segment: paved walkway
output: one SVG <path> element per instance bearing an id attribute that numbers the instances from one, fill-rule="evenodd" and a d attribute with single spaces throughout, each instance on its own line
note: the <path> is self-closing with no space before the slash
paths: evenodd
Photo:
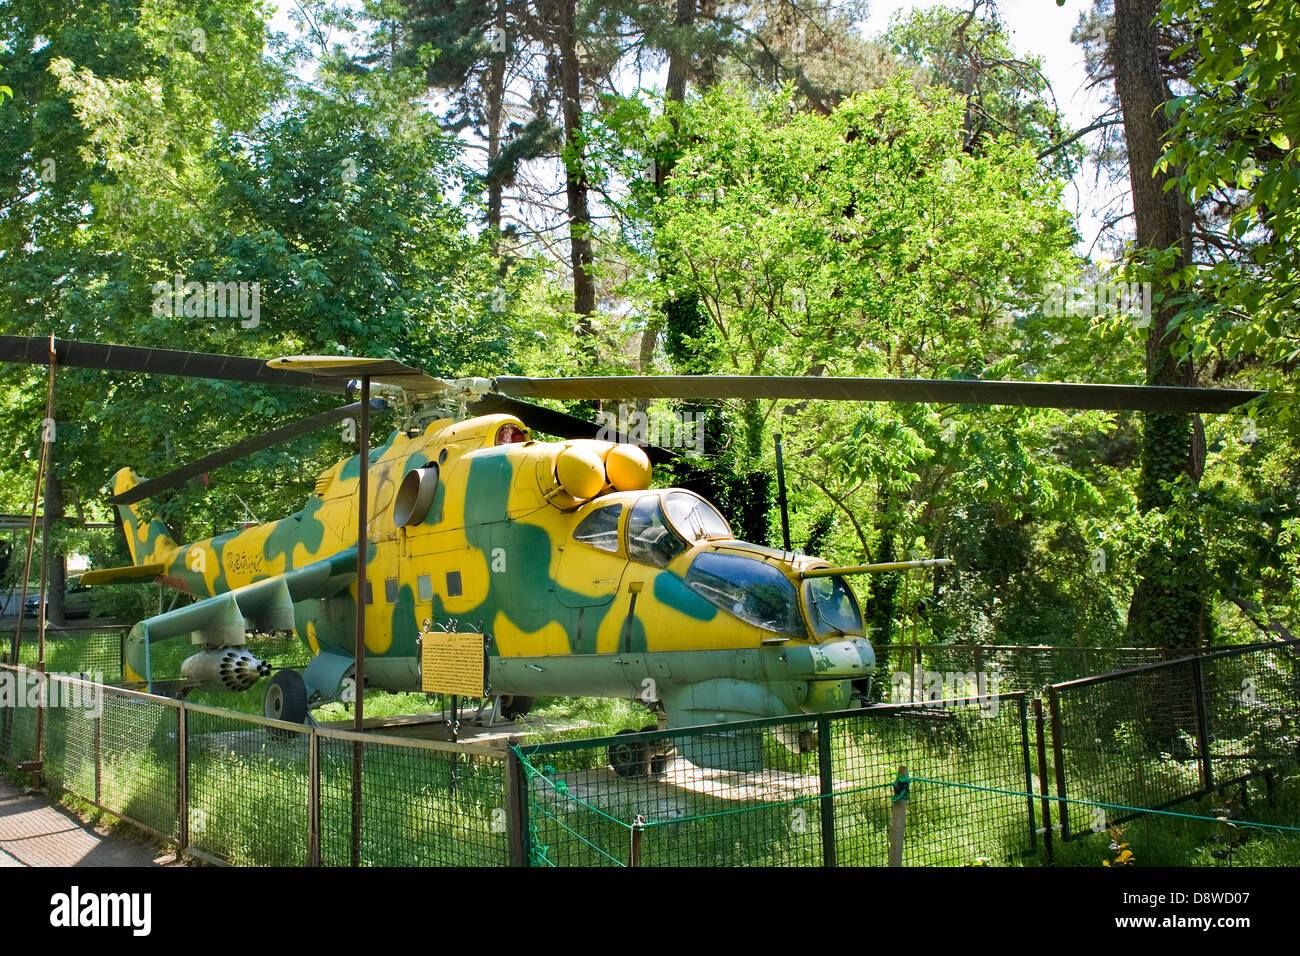
<path id="1" fill-rule="evenodd" d="M 30 794 L 0 778 L 0 867 L 35 866 L 79 867 L 156 866 L 176 865 L 172 854 L 142 840 L 132 838 L 125 829 L 116 831 L 93 827 L 66 808 L 55 806 L 44 794 Z"/>

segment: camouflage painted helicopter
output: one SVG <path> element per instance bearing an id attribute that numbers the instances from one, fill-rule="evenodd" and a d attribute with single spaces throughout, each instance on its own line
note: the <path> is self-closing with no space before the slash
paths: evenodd
<path id="1" fill-rule="evenodd" d="M 189 543 L 173 541 L 148 498 L 254 449 L 359 411 L 349 405 L 226 449 L 155 481 L 143 481 L 127 467 L 115 474 L 112 486 L 134 564 L 87 572 L 83 583 L 153 580 L 198 599 L 134 625 L 127 642 L 128 679 L 152 683 L 151 644 L 189 636 L 196 652 L 181 667 L 187 686 L 243 693 L 268 675 L 267 715 L 301 723 L 314 706 L 345 697 L 358 664 L 354 640 L 364 624 L 364 685 L 391 691 L 433 690 L 430 669 L 465 667 L 465 656 L 439 657 L 430 650 L 453 634 L 470 637 L 472 681 L 516 715 L 536 696 L 606 696 L 643 701 L 672 727 L 845 709 L 861 701 L 876 666 L 849 576 L 872 568 L 834 568 L 825 560 L 738 541 L 718 509 L 690 490 L 650 488 L 651 458 L 637 443 L 594 439 L 591 424 L 504 396 L 577 398 L 742 397 L 944 402 L 1167 411 L 1226 411 L 1259 393 L 1213 389 L 1006 382 L 704 376 L 438 380 L 394 361 L 343 357 L 301 357 L 270 361 L 59 341 L 59 363 L 330 388 L 363 377 L 418 405 L 409 420 L 368 453 L 364 476 L 359 453 L 325 470 L 301 510 L 279 520 Z M 303 671 L 271 668 L 248 649 L 250 637 L 291 631 L 311 648 L 312 661 Z M 0 337 L 0 359 L 39 362 L 49 340 Z M 614 760 L 620 773 L 643 772 L 650 754 L 632 749 Z M 588 435 L 553 442 L 534 440 L 525 418 L 550 432 Z M 358 580 L 359 504 L 367 514 L 364 573 Z"/>

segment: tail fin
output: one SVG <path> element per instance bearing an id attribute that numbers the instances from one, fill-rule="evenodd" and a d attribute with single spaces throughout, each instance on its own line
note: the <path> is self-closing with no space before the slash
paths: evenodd
<path id="1" fill-rule="evenodd" d="M 124 529 L 132 559 L 135 565 L 143 565 L 160 561 L 164 555 L 178 546 L 160 519 L 156 516 L 154 508 L 147 499 L 131 505 L 119 505 L 118 510 Z M 113 494 L 121 494 L 140 483 L 142 479 L 129 468 L 122 468 L 113 477 Z"/>

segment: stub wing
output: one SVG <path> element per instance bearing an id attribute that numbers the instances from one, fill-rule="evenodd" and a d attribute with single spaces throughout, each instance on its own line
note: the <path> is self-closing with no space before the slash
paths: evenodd
<path id="1" fill-rule="evenodd" d="M 242 646 L 249 631 L 266 632 L 286 631 L 294 628 L 294 605 L 300 601 L 335 596 L 355 581 L 356 547 L 338 552 L 330 557 L 161 614 L 136 624 L 128 635 L 126 646 L 125 678 L 133 682 L 151 682 L 150 645 L 158 641 L 190 634 L 195 645 L 212 648 Z"/>

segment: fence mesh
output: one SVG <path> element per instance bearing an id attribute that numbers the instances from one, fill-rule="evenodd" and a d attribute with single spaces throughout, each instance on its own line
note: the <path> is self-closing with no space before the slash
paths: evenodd
<path id="1" fill-rule="evenodd" d="M 35 702 L 34 691 L 36 675 L 24 668 L 0 665 L 0 695 L 4 696 L 9 706 L 0 707 L 0 760 L 12 767 L 31 760 L 36 757 L 37 723 L 37 709 L 29 705 Z"/>
<path id="2" fill-rule="evenodd" d="M 248 646 L 249 651 L 270 664 L 273 669 L 286 668 L 300 669 L 310 664 L 313 655 L 308 646 L 291 633 L 281 633 L 273 635 L 263 635 Z M 150 646 L 149 664 L 152 680 L 160 681 L 180 680 L 182 663 L 200 649 L 190 643 L 183 641 L 157 641 Z"/>
<path id="3" fill-rule="evenodd" d="M 1300 764 L 1300 677 L 1300 647 L 1286 644 L 1260 647 L 1248 653 L 1231 653 L 1206 657 L 1202 663 L 1208 736 L 1215 779 L 1231 779 L 1261 765 Z"/>
<path id="4" fill-rule="evenodd" d="M 503 766 L 501 757 L 470 754 L 406 743 L 320 736 L 321 863 L 344 866 L 351 863 L 354 767 L 359 755 L 361 786 L 361 864 L 373 866 L 503 866 L 510 863 Z"/>
<path id="5" fill-rule="evenodd" d="M 981 699 L 977 702 L 956 701 L 920 709 L 897 708 L 847 717 L 838 724 L 846 743 L 841 772 L 863 795 L 837 801 L 838 863 L 845 865 L 883 865 L 888 861 L 889 792 L 881 794 L 880 785 L 893 779 L 898 765 L 905 765 L 910 777 L 961 781 L 970 789 L 935 787 L 910 788 L 908 829 L 903 858 L 904 865 L 937 865 L 1002 864 L 1032 849 L 1034 838 L 1033 809 L 1025 799 L 1006 796 L 998 791 L 1025 792 L 1032 783 L 1028 761 L 1030 741 L 1025 696 L 1018 694 Z"/>
<path id="6" fill-rule="evenodd" d="M 123 676 L 122 667 L 123 644 L 128 628 L 119 626 L 55 628 L 47 626 L 45 637 L 45 651 L 46 671 L 68 674 L 86 674 L 108 683 L 120 682 Z M 28 667 L 36 667 L 39 651 L 35 621 L 29 621 L 24 627 L 22 644 L 19 653 L 19 662 Z M 0 632 L 0 654 L 8 655 L 12 646 L 13 628 Z"/>
<path id="7" fill-rule="evenodd" d="M 140 822 L 162 834 L 177 834 L 179 755 L 177 705 L 106 687 L 101 722 L 101 754 L 102 806 L 129 820 Z"/>
<path id="8" fill-rule="evenodd" d="M 309 793 L 309 731 L 305 727 L 295 730 L 273 727 L 246 716 L 218 712 L 208 708 L 187 708 L 187 739 L 189 807 L 188 823 L 190 844 L 209 855 L 237 864 L 299 866 L 307 864 Z"/>
<path id="9" fill-rule="evenodd" d="M 87 795 L 92 802 L 98 799 L 98 753 L 102 728 L 102 695 L 98 685 L 86 682 L 49 678 L 47 692 L 47 707 L 44 717 L 44 775 L 51 784 L 73 793 Z"/>
<path id="10" fill-rule="evenodd" d="M 964 683 L 984 682 L 974 694 L 1037 690 L 1047 685 L 1133 667 L 1163 660 L 1160 648 L 1124 648 L 1018 645 L 896 644 L 876 647 L 878 666 L 876 678 L 878 700 L 896 703 L 910 702 L 927 698 L 963 696 L 950 693 L 927 694 L 926 685 L 946 677 L 948 681 L 965 677 Z"/>
<path id="11" fill-rule="evenodd" d="M 1061 812 L 1066 836 L 1103 832 L 1126 812 L 1090 806 L 1084 816 L 1067 801 L 1086 801 L 1142 809 L 1164 808 L 1246 775 L 1297 763 L 1297 688 L 1295 642 L 1240 648 L 1050 687 L 1052 767 L 1056 795 L 1066 800 Z"/>
<path id="12" fill-rule="evenodd" d="M 272 726 L 259 718 L 56 676 L 48 679 L 43 724 L 44 772 L 48 782 L 144 826 L 219 859 L 242 864 L 352 863 L 354 758 L 360 753 L 360 863 L 367 865 L 506 865 L 516 839 L 535 865 L 879 865 L 888 861 L 898 767 L 910 775 L 902 862 L 906 865 L 962 865 L 1043 859 L 1038 773 L 1045 772 L 1054 823 L 1072 839 L 1054 842 L 1057 863 L 1132 863 L 1300 865 L 1300 835 L 1292 810 L 1300 801 L 1300 662 L 1295 641 L 1249 646 L 1048 687 L 1042 769 L 1025 694 L 1009 693 L 959 701 L 934 701 L 686 730 L 628 733 L 592 740 L 562 740 L 515 749 L 522 762 L 522 814 L 511 815 L 506 760 L 489 750 L 329 730 Z M 36 758 L 37 720 L 32 671 L 0 665 L 8 706 L 0 707 L 0 760 L 12 766 Z M 967 663 L 933 658 L 937 670 Z"/>
<path id="13" fill-rule="evenodd" d="M 901 765 L 914 775 L 947 773 L 982 786 L 1022 793 L 1029 784 L 1027 723 L 1023 695 L 1006 695 L 975 701 L 934 702 L 924 707 L 882 707 L 830 715 L 734 725 L 723 731 L 674 733 L 663 731 L 519 748 L 527 776 L 533 862 L 551 866 L 635 865 L 782 866 L 811 865 L 884 865 L 888 859 L 893 784 Z M 909 838 L 905 858 L 911 864 L 961 864 L 987 860 L 999 862 L 1028 851 L 1034 838 L 1027 800 L 932 790 L 911 803 L 916 836 Z"/>
<path id="14" fill-rule="evenodd" d="M 123 667 L 126 638 L 130 628 L 126 626 L 107 625 L 80 627 L 46 627 L 46 672 L 90 675 L 109 683 L 122 683 L 125 678 Z M 286 667 L 301 668 L 310 663 L 312 654 L 308 646 L 291 633 L 260 636 L 255 647 L 255 653 L 276 668 Z M 150 649 L 150 664 L 154 680 L 173 680 L 181 677 L 181 664 L 197 650 L 187 641 L 164 641 L 153 644 Z M 34 620 L 24 625 L 23 640 L 19 653 L 20 663 L 29 667 L 36 667 L 39 650 Z M 8 656 L 11 647 L 13 630 L 0 630 L 0 656 Z"/>

